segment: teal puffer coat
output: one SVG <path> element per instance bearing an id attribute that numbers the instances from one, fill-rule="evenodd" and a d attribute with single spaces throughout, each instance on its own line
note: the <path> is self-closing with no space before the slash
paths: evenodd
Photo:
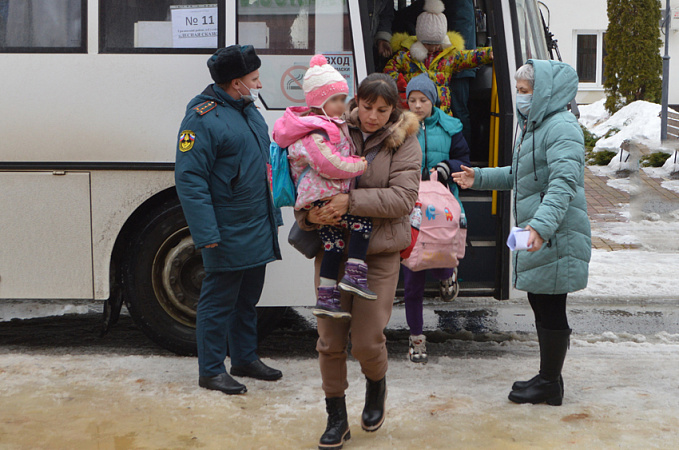
<path id="1" fill-rule="evenodd" d="M 242 270 L 263 265 L 281 258 L 277 235 L 277 210 L 273 205 L 267 174 L 267 163 L 269 159 L 269 137 L 266 123 L 254 104 L 234 99 L 216 85 L 211 85 L 189 102 L 180 130 L 176 154 L 175 177 L 177 192 L 196 247 L 201 249 L 205 271 L 212 272 Z M 215 248 L 203 248 L 211 243 L 219 243 Z"/>
<path id="2" fill-rule="evenodd" d="M 562 294 L 576 291 L 587 287 L 589 261 L 591 253 L 591 235 L 584 188 L 584 138 L 576 118 L 565 108 L 577 92 L 578 78 L 574 69 L 566 64 L 554 61 L 528 60 L 536 69 L 531 109 L 527 118 L 519 114 L 522 133 L 517 139 L 511 167 L 475 169 L 475 180 L 472 188 L 484 190 L 514 190 L 514 215 L 516 226 L 523 228 L 529 225 L 538 232 L 545 242 L 537 252 L 514 251 L 514 285 L 518 289 L 537 294 Z"/>

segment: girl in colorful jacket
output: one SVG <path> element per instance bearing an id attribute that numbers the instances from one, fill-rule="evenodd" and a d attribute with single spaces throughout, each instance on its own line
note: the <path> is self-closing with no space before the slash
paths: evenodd
<path id="1" fill-rule="evenodd" d="M 425 0 L 424 11 L 418 16 L 416 24 L 416 37 L 411 37 L 404 33 L 395 33 L 392 39 L 392 48 L 396 53 L 386 65 L 384 71 L 396 80 L 401 73 L 407 82 L 421 73 L 427 73 L 430 79 L 435 83 L 440 101 L 440 109 L 451 116 L 451 102 L 449 82 L 452 74 L 493 62 L 492 47 L 483 47 L 472 50 L 464 50 L 464 40 L 460 34 L 455 32 L 447 32 L 447 20 L 443 12 L 445 8 L 441 0 Z"/>
<path id="2" fill-rule="evenodd" d="M 341 193 L 348 193 L 355 178 L 361 175 L 368 165 L 364 158 L 357 156 L 345 122 L 339 118 L 345 111 L 345 103 L 348 92 L 348 86 L 343 76 L 329 64 L 323 55 L 315 55 L 310 62 L 310 67 L 304 75 L 303 86 L 307 107 L 289 107 L 274 126 L 273 139 L 281 147 L 287 147 L 292 177 L 297 189 L 296 210 L 307 210 L 324 205 L 326 199 Z M 376 294 L 368 288 L 366 276 L 367 268 L 365 262 L 372 225 L 371 218 L 345 214 L 342 219 L 340 227 L 326 225 L 317 228 L 324 247 L 324 253 L 316 306 L 312 313 L 319 318 L 330 318 L 349 321 L 352 315 L 340 308 L 340 290 L 351 292 L 369 300 L 376 300 Z M 338 274 L 345 248 L 344 231 L 347 227 L 351 231 L 344 277 L 338 282 Z"/>

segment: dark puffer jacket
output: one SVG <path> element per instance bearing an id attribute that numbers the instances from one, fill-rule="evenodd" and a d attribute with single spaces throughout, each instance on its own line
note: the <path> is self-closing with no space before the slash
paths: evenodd
<path id="1" fill-rule="evenodd" d="M 193 135 L 193 143 L 178 144 L 176 155 L 175 180 L 178 194 L 196 247 L 201 248 L 213 243 L 220 244 L 215 248 L 203 248 L 202 254 L 206 271 L 229 271 L 256 267 L 281 258 L 277 235 L 277 223 L 268 181 L 266 165 L 269 159 L 269 138 L 266 122 L 253 104 L 245 104 L 243 100 L 235 100 L 216 85 L 210 85 L 190 102 L 180 129 L 179 141 Z"/>

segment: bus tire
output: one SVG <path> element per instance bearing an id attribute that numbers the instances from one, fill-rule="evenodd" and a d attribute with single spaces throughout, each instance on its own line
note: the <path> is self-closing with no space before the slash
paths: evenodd
<path id="1" fill-rule="evenodd" d="M 126 306 L 135 323 L 147 337 L 160 346 L 176 354 L 190 356 L 196 354 L 195 321 L 201 283 L 205 276 L 200 249 L 196 251 L 179 200 L 174 197 L 149 211 L 138 223 L 137 232 L 129 241 L 123 266 L 123 282 Z M 287 307 L 258 307 L 258 337 L 260 341 L 275 329 Z"/>

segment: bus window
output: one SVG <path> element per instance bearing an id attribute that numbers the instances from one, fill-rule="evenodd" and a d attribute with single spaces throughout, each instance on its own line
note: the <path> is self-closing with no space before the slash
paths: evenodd
<path id="1" fill-rule="evenodd" d="M 44 53 L 55 53 L 86 52 L 85 40 L 86 34 L 86 0 L 0 0 L 0 52 Z"/>
<path id="2" fill-rule="evenodd" d="M 105 53 L 182 53 L 186 52 L 197 53 L 213 53 L 218 46 L 224 46 L 224 32 L 219 32 L 224 28 L 218 20 L 222 15 L 224 2 L 213 0 L 165 0 L 121 2 L 117 0 L 100 0 L 100 52 Z"/>
<path id="3" fill-rule="evenodd" d="M 303 76 L 308 67 L 309 61 L 314 54 L 322 53 L 334 67 L 344 75 L 349 85 L 349 97 L 353 96 L 355 73 L 350 24 L 346 0 L 306 0 L 287 2 L 258 0 L 237 2 L 238 24 L 238 43 L 243 44 L 253 44 L 262 61 L 260 72 L 263 87 L 260 98 L 267 109 L 283 109 L 289 106 L 304 106 L 304 94 L 302 88 Z"/>
<path id="4" fill-rule="evenodd" d="M 546 39 L 540 13 L 534 0 L 516 0 L 516 7 L 519 42 L 518 44 L 517 57 L 520 57 L 520 61 L 517 61 L 517 66 L 522 64 L 529 59 L 550 59 L 546 43 Z"/>

